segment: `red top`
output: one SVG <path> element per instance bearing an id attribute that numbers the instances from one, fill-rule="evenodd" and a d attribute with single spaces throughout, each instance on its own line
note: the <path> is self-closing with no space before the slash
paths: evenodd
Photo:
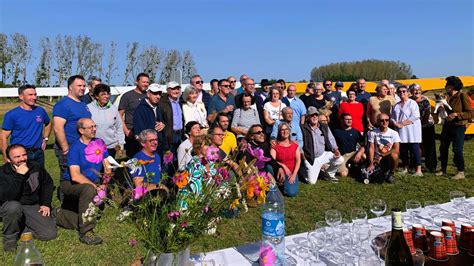
<path id="1" fill-rule="evenodd" d="M 295 165 L 296 157 L 296 151 L 298 148 L 298 144 L 294 142 L 291 142 L 290 146 L 286 147 L 279 145 L 281 144 L 277 144 L 273 147 L 276 152 L 276 161 L 283 164 L 288 167 L 291 173 L 293 173 Z"/>
<path id="2" fill-rule="evenodd" d="M 339 116 L 343 113 L 347 113 L 351 115 L 352 117 L 352 127 L 362 133 L 364 132 L 363 122 L 364 109 L 362 104 L 358 102 L 354 103 L 342 102 L 339 109 Z"/>

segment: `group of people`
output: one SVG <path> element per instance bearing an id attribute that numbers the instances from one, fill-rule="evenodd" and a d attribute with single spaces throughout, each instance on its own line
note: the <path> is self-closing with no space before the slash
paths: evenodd
<path id="1" fill-rule="evenodd" d="M 241 87 L 236 88 L 237 80 L 234 76 L 219 80 L 212 79 L 210 92 L 203 90 L 203 78 L 199 75 L 192 76 L 189 85 L 183 90 L 178 82 L 168 82 L 165 87 L 151 83 L 147 73 L 140 73 L 136 78 L 136 88 L 121 95 L 118 107 L 110 102 L 110 87 L 93 76 L 88 82 L 80 75 L 71 76 L 67 81 L 68 95 L 55 104 L 51 119 L 43 108 L 36 105 L 37 95 L 33 85 L 24 85 L 18 89 L 20 105 L 5 114 L 1 132 L 2 153 L 6 163 L 0 167 L 0 215 L 3 219 L 3 246 L 6 251 L 15 251 L 20 231 L 30 230 L 37 239 L 49 240 L 56 237 L 56 224 L 65 228 L 78 230 L 80 241 L 86 244 L 100 244 L 103 240 L 94 233 L 95 222 L 84 218 L 84 214 L 100 192 L 104 192 L 113 174 L 109 158 L 126 156 L 144 162 L 143 170 L 132 173 L 133 185 L 151 190 L 164 186 L 160 180 L 163 172 L 172 174 L 177 170 L 192 170 L 200 167 L 199 158 L 204 156 L 208 147 L 218 150 L 219 158 L 233 168 L 240 159 L 250 161 L 256 156 L 253 151 L 259 147 L 267 159 L 260 168 L 273 176 L 287 197 L 297 196 L 300 180 L 314 185 L 319 178 L 337 183 L 337 176 L 357 175 L 353 170 L 365 168 L 369 171 L 379 168 L 386 172 L 385 180 L 392 183 L 401 158 L 400 172 L 405 174 L 412 169 L 415 176 L 422 176 L 422 153 L 425 158 L 425 171 L 446 175 L 449 147 L 452 141 L 455 165 L 458 171 L 453 179 L 464 178 L 463 144 L 465 128 L 473 117 L 470 97 L 461 91 L 463 85 L 460 79 L 454 76 L 446 78 L 446 91 L 451 111 L 443 127 L 440 150 L 441 169 L 436 173 L 437 159 L 434 141 L 434 123 L 429 102 L 417 84 L 395 86 L 385 79 L 379 83 L 373 96 L 365 90 L 366 80 L 360 79 L 343 92 L 344 83 L 327 80 L 321 83 L 310 82 L 304 94 L 297 97 L 296 86 L 280 80 L 272 84 L 263 79 L 257 92 L 254 80 L 247 75 L 240 76 Z M 44 167 L 44 152 L 52 129 L 55 135 L 54 150 L 60 166 L 60 184 L 58 193 L 61 203 L 61 208 L 52 209 L 53 182 Z M 164 157 L 172 161 L 165 164 Z"/>

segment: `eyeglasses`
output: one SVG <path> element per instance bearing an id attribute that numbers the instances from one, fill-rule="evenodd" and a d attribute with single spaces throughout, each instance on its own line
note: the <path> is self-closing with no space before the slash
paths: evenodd
<path id="1" fill-rule="evenodd" d="M 248 83 L 245 85 L 254 86 L 255 86 L 255 83 Z"/>
<path id="2" fill-rule="evenodd" d="M 262 134 L 265 132 L 261 130 L 259 131 L 254 132 L 251 134 L 256 135 Z"/>
<path id="3" fill-rule="evenodd" d="M 97 125 L 91 125 L 93 126 L 85 127 L 81 127 L 84 129 L 96 129 L 97 127 Z"/>
<path id="4" fill-rule="evenodd" d="M 230 85 L 221 85 L 221 87 L 228 88 L 230 88 Z"/>
<path id="5" fill-rule="evenodd" d="M 380 119 L 377 121 L 382 122 L 387 122 L 390 120 L 388 119 Z"/>
<path id="6" fill-rule="evenodd" d="M 323 123 L 327 123 L 329 121 L 327 120 L 321 120 L 320 118 L 319 122 Z"/>
<path id="7" fill-rule="evenodd" d="M 145 140 L 148 142 L 156 142 L 159 140 L 156 138 L 154 139 Z"/>
<path id="8" fill-rule="evenodd" d="M 346 119 L 348 118 L 344 118 L 344 120 L 349 121 L 353 120 L 350 118 Z"/>
<path id="9" fill-rule="evenodd" d="M 398 93 L 407 93 L 407 91 L 405 90 L 399 90 Z"/>
<path id="10" fill-rule="evenodd" d="M 223 133 L 214 133 L 213 135 L 215 136 L 224 137 L 225 134 Z"/>
<path id="11" fill-rule="evenodd" d="M 280 129 L 280 131 L 286 131 L 284 132 L 291 130 L 287 128 L 282 128 L 284 129 Z"/>
<path id="12" fill-rule="evenodd" d="M 236 83 L 236 80 L 229 80 L 230 83 Z"/>
<path id="13" fill-rule="evenodd" d="M 204 83 L 201 79 L 200 81 L 196 81 L 193 83 L 198 84 L 203 84 Z"/>
<path id="14" fill-rule="evenodd" d="M 168 88 L 171 90 L 179 90 L 182 88 L 178 87 L 173 87 L 175 88 Z"/>
<path id="15" fill-rule="evenodd" d="M 329 84 L 325 84 L 325 86 L 332 86 L 332 83 L 327 83 Z"/>

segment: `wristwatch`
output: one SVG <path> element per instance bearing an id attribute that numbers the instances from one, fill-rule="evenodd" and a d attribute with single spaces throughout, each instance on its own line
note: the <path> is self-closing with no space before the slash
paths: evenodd
<path id="1" fill-rule="evenodd" d="M 48 137 L 44 137 L 43 140 L 48 141 L 50 139 Z"/>

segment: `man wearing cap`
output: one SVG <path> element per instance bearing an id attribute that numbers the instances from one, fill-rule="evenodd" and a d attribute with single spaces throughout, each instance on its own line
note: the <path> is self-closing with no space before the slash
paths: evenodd
<path id="1" fill-rule="evenodd" d="M 122 120 L 123 129 L 125 134 L 125 144 L 124 146 L 128 157 L 131 158 L 140 150 L 140 145 L 136 139 L 135 135 L 140 133 L 140 131 L 134 132 L 133 124 L 134 112 L 137 107 L 140 103 L 146 96 L 146 91 L 149 85 L 149 75 L 145 73 L 140 73 L 137 77 L 135 82 L 136 86 L 135 89 L 127 92 L 122 95 L 118 108 L 120 116 Z"/>
<path id="2" fill-rule="evenodd" d="M 337 170 L 344 160 L 339 151 L 334 137 L 327 124 L 319 123 L 319 111 L 314 107 L 312 106 L 307 109 L 306 122 L 302 127 L 304 147 L 303 146 L 304 162 L 304 166 L 306 173 L 306 181 L 311 184 L 315 184 L 321 171 L 324 178 L 334 182 L 338 181 L 335 175 Z M 320 169 L 326 165 L 327 165 L 326 169 Z"/>
<path id="3" fill-rule="evenodd" d="M 168 143 L 168 149 L 172 152 L 174 156 L 174 160 L 177 161 L 177 156 L 176 152 L 178 147 L 181 142 L 184 135 L 183 128 L 184 130 L 184 121 L 182 109 L 182 103 L 178 100 L 181 92 L 181 86 L 176 81 L 172 81 L 167 83 L 167 92 L 162 98 L 158 104 L 158 107 L 163 115 L 163 121 L 166 126 L 164 129 L 165 142 Z"/>
<path id="4" fill-rule="evenodd" d="M 302 125 L 303 125 L 305 120 L 306 110 L 305 106 L 302 100 L 296 97 L 296 87 L 294 84 L 290 84 L 287 89 L 287 96 L 283 97 L 281 101 L 287 106 L 290 106 L 293 110 L 293 121 Z"/>
<path id="5" fill-rule="evenodd" d="M 344 83 L 340 81 L 337 81 L 335 84 L 335 88 L 338 93 L 339 91 L 339 93 L 341 97 L 340 101 L 346 102 L 348 98 L 347 99 L 347 95 L 345 91 L 343 91 L 344 85 Z"/>
<path id="6" fill-rule="evenodd" d="M 8 145 L 8 139 L 10 136 L 10 144 L 21 144 L 26 147 L 28 158 L 31 161 L 36 161 L 44 168 L 44 151 L 52 128 L 52 124 L 48 115 L 44 108 L 36 105 L 37 98 L 36 87 L 31 85 L 23 85 L 18 88 L 18 92 L 20 101 L 20 105 L 6 113 L 3 121 L 1 135 L 1 142 L 3 158 L 7 158 L 6 149 Z"/>
<path id="7" fill-rule="evenodd" d="M 271 86 L 270 81 L 269 83 L 268 79 L 262 79 L 260 84 L 261 88 L 259 95 L 261 98 L 264 103 L 269 97 L 269 94 Z"/>
<path id="8" fill-rule="evenodd" d="M 199 123 L 195 121 L 191 121 L 187 123 L 185 127 L 188 138 L 180 144 L 177 151 L 178 161 L 178 169 L 180 170 L 184 170 L 186 166 L 192 158 L 192 146 L 195 138 L 201 135 L 201 127 Z"/>
<path id="9" fill-rule="evenodd" d="M 138 140 L 138 134 L 146 129 L 153 129 L 157 131 L 158 140 L 160 144 L 157 151 L 162 157 L 165 150 L 164 136 L 163 131 L 165 127 L 163 116 L 159 108 L 157 107 L 163 93 L 164 89 L 158 84 L 151 84 L 148 88 L 146 94 L 146 98 L 142 99 L 140 103 L 135 110 L 134 114 L 133 123 L 134 132 L 136 132 L 135 140 Z"/>
<path id="10" fill-rule="evenodd" d="M 191 77 L 191 85 L 195 88 L 196 88 L 198 96 L 196 101 L 204 103 L 205 108 L 208 109 L 209 104 L 212 96 L 207 92 L 203 90 L 203 81 L 200 75 L 195 75 Z"/>

